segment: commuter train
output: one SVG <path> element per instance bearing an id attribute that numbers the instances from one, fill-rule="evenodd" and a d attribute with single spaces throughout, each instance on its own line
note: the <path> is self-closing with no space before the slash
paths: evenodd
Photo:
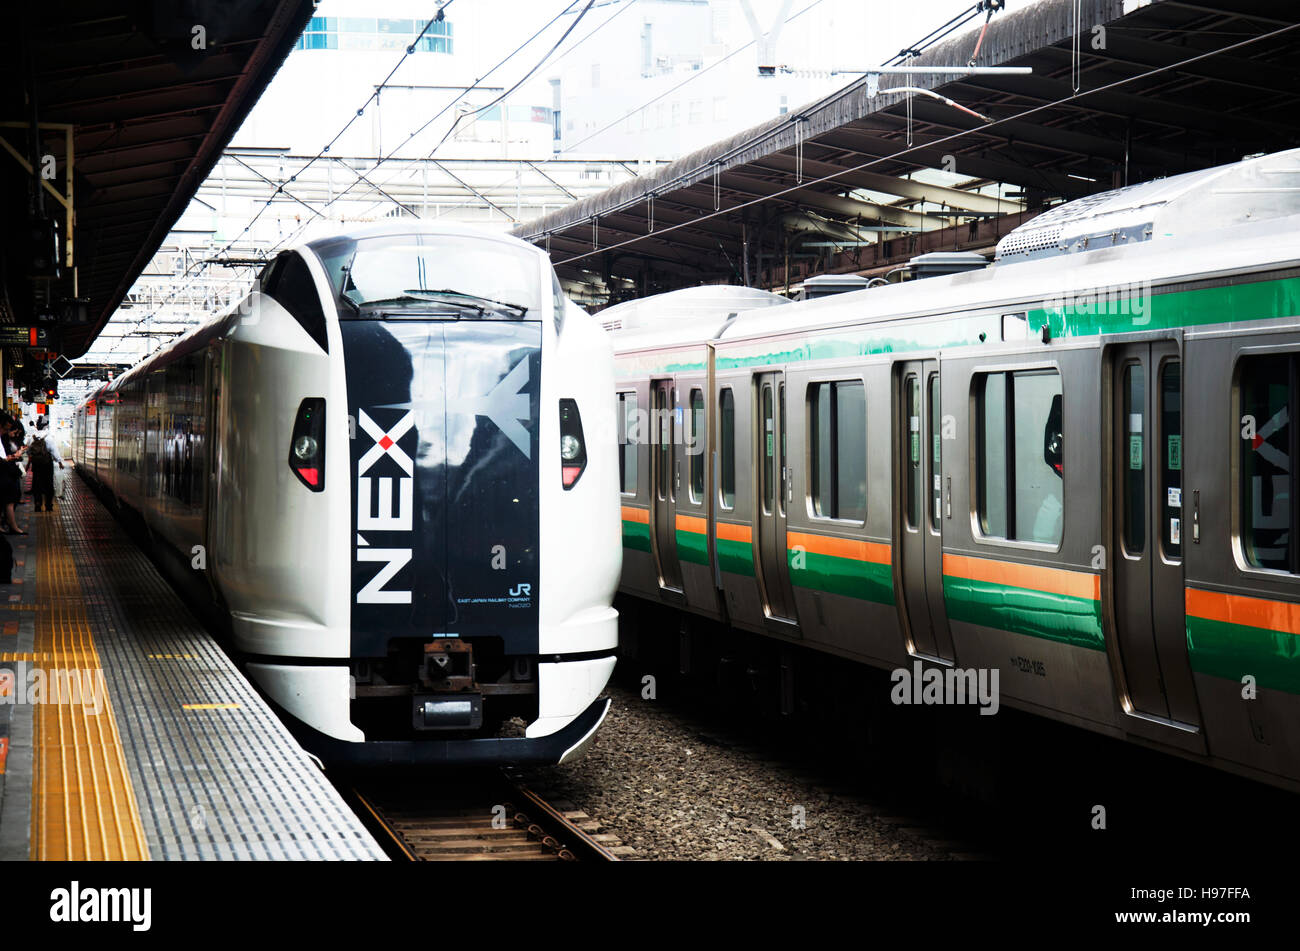
<path id="1" fill-rule="evenodd" d="M 308 749 L 331 761 L 361 765 L 559 762 L 581 751 L 603 720 L 609 701 L 599 698 L 616 661 L 617 615 L 612 605 L 620 567 L 615 453 L 588 450 L 599 442 L 613 446 L 612 354 L 608 337 L 589 315 L 566 300 L 546 254 L 516 239 L 448 225 L 402 221 L 312 241 L 276 256 L 240 305 L 156 353 L 88 398 L 74 414 L 74 458 L 79 471 L 119 507 L 144 523 L 163 564 L 184 588 L 200 583 L 245 670 Z"/>
<path id="2" fill-rule="evenodd" d="M 978 254 L 921 255 L 909 269 L 914 279 L 797 302 L 749 289 L 696 288 L 611 307 L 599 315 L 615 339 L 625 594 L 727 623 L 733 628 L 888 669 L 997 669 L 1002 703 L 1291 788 L 1300 788 L 1300 466 L 1300 426 L 1291 425 L 1300 397 L 1300 149 L 1112 191 L 1056 206 L 1001 238 L 992 264 Z"/>

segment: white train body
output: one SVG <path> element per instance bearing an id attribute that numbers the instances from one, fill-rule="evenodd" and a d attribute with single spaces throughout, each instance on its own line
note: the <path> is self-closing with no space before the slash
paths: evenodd
<path id="1" fill-rule="evenodd" d="M 76 410 L 73 456 L 81 473 L 142 521 L 178 580 L 192 590 L 206 589 L 249 675 L 285 713 L 305 744 L 325 756 L 357 763 L 556 762 L 580 750 L 603 719 L 609 703 L 598 699 L 615 663 L 617 616 L 611 605 L 621 566 L 610 343 L 596 321 L 563 297 L 546 254 L 517 240 L 452 226 L 402 222 L 309 243 L 276 257 L 242 305 L 165 348 L 96 393 Z M 500 736 L 512 717 L 524 720 L 523 736 Z"/>

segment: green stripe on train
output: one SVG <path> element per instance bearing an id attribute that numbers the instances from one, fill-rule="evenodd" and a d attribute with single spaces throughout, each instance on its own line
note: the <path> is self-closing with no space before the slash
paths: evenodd
<path id="1" fill-rule="evenodd" d="M 650 553 L 649 524 L 623 519 L 622 526 L 623 547 Z"/>
<path id="2" fill-rule="evenodd" d="M 891 566 L 854 559 L 816 553 L 790 551 L 790 581 L 801 587 L 891 605 L 895 603 Z"/>
<path id="3" fill-rule="evenodd" d="M 1158 294 L 1115 294 L 1093 303 L 1083 300 L 1063 302 L 1059 305 L 1027 309 L 1028 326 L 1034 331 L 1046 322 L 1054 338 L 1071 337 L 1274 319 L 1300 314 L 1300 278 L 1285 278 L 1233 285 Z M 812 336 L 806 342 L 778 351 L 769 350 L 766 340 L 724 345 L 717 355 L 716 366 L 720 370 L 974 345 L 981 343 L 980 335 L 1000 334 L 997 316 L 957 317 L 945 315 L 928 318 L 919 317 L 881 325 L 808 331 Z"/>
<path id="4" fill-rule="evenodd" d="M 753 556 L 751 543 L 718 538 L 716 542 L 716 549 L 719 562 L 719 567 L 722 572 L 748 576 L 754 576 Z"/>
<path id="5" fill-rule="evenodd" d="M 709 562 L 706 534 L 678 529 L 676 529 L 676 536 L 677 553 L 679 560 L 707 566 Z"/>
<path id="6" fill-rule="evenodd" d="M 1186 621 L 1189 658 L 1192 668 L 1196 672 L 1239 682 L 1244 676 L 1251 675 L 1259 686 L 1300 695 L 1300 637 L 1291 633 L 1189 616 Z"/>
<path id="7" fill-rule="evenodd" d="M 1105 650 L 1099 601 L 951 576 L 944 576 L 944 595 L 949 619 L 1046 639 L 1099 651 Z"/>
<path id="8" fill-rule="evenodd" d="M 1300 313 L 1300 278 L 1285 278 L 1168 293 L 1115 296 L 1090 305 L 1086 302 L 1029 310 L 1027 319 L 1031 328 L 1048 322 L 1053 336 L 1089 336 L 1098 334 L 1163 329 L 1292 316 Z M 1090 308 L 1100 313 L 1087 313 Z"/>

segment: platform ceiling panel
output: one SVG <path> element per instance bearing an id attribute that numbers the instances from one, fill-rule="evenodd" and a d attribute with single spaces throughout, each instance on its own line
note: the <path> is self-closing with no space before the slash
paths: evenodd
<path id="1" fill-rule="evenodd" d="M 80 296 L 89 299 L 89 324 L 64 329 L 64 351 L 71 357 L 84 353 L 164 239 L 296 41 L 312 13 L 312 0 L 151 0 L 54 0 L 14 9 L 0 38 L 0 120 L 72 124 L 76 221 L 74 243 Z M 201 45 L 194 27 L 203 26 Z"/>

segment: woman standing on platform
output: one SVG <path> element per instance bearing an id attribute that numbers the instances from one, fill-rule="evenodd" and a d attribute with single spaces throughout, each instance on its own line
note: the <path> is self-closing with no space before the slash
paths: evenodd
<path id="1" fill-rule="evenodd" d="M 18 462 L 24 451 L 23 442 L 18 425 L 12 418 L 0 420 L 4 432 L 0 437 L 0 447 L 5 455 L 0 464 L 0 503 L 4 509 L 5 534 L 26 534 L 16 523 L 15 506 L 21 499 L 22 494 L 21 481 L 21 471 Z"/>

